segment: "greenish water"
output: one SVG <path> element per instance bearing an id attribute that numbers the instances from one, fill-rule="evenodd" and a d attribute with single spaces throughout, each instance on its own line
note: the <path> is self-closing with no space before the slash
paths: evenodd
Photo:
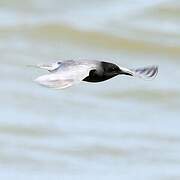
<path id="1" fill-rule="evenodd" d="M 0 0 L 0 78 L 1 82 L 0 95 L 0 146 L 0 179 L 6 180 L 13 179 L 44 179 L 90 179 L 122 179 L 126 180 L 135 179 L 141 180 L 148 179 L 175 180 L 180 178 L 180 73 L 179 69 L 180 65 L 180 2 L 176 0 L 158 0 L 154 1 L 142 0 L 131 1 L 127 0 L 86 1 L 30 0 L 26 1 L 18 0 L 10 1 Z M 144 81 L 123 76 L 98 84 L 92 84 L 83 82 L 79 85 L 62 91 L 57 91 L 40 87 L 34 83 L 33 79 L 45 72 L 26 66 L 30 64 L 53 62 L 61 59 L 91 59 L 108 60 L 127 67 L 136 67 L 154 64 L 159 65 L 159 75 L 154 81 Z"/>

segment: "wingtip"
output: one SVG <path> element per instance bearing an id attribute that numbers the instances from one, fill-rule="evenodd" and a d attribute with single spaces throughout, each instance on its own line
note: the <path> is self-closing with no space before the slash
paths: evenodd
<path id="1" fill-rule="evenodd" d="M 158 73 L 159 67 L 156 65 L 152 65 L 154 66 L 143 67 L 145 68 L 139 68 L 134 70 L 135 76 L 137 76 L 146 80 L 151 80 L 155 79 Z"/>

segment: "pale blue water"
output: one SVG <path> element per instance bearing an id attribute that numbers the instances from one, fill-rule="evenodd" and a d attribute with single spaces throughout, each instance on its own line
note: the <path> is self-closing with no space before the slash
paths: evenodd
<path id="1" fill-rule="evenodd" d="M 154 179 L 175 180 L 180 178 L 180 130 L 180 75 L 179 66 L 180 50 L 179 46 L 180 42 L 180 5 L 179 1 L 161 0 L 151 1 L 145 0 L 127 1 L 81 1 L 49 1 L 45 0 L 27 1 L 16 0 L 12 1 L 0 1 L 0 64 L 1 68 L 0 75 L 1 84 L 0 93 L 1 106 L 0 115 L 0 179 L 6 180 L 15 179 L 54 179 L 102 179 L 149 180 Z M 127 67 L 137 67 L 154 64 L 159 65 L 159 75 L 154 81 L 145 81 L 128 77 L 117 77 L 109 81 L 97 84 L 92 84 L 83 82 L 77 86 L 61 91 L 56 91 L 38 86 L 34 83 L 33 79 L 46 72 L 27 67 L 30 64 L 53 62 L 60 59 L 91 59 L 108 60 Z"/>

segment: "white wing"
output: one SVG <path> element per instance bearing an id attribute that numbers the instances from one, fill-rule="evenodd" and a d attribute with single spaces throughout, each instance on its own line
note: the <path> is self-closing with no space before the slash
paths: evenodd
<path id="1" fill-rule="evenodd" d="M 70 66 L 59 68 L 57 72 L 52 73 L 48 74 L 38 77 L 35 81 L 39 83 L 41 85 L 52 88 L 59 89 L 63 89 L 79 83 L 86 77 L 89 75 L 90 70 L 91 70 L 94 68 L 93 65 L 89 65 L 75 64 L 77 65 Z"/>
<path id="2" fill-rule="evenodd" d="M 148 66 L 150 67 L 139 68 L 134 70 L 135 77 L 136 76 L 146 79 L 150 79 L 149 80 L 153 79 L 157 76 L 158 72 L 158 67 L 156 66 Z"/>

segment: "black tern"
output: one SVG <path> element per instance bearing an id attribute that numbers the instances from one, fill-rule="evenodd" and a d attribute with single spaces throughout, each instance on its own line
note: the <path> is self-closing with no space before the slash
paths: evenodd
<path id="1" fill-rule="evenodd" d="M 82 81 L 91 82 L 93 83 L 105 81 L 118 75 L 125 75 L 143 78 L 146 79 L 150 79 L 155 78 L 158 72 L 158 67 L 156 66 L 151 66 L 134 69 L 130 69 L 122 67 L 112 63 L 108 62 L 92 60 L 81 60 L 77 61 L 73 60 L 67 60 L 65 61 L 52 63 L 50 64 L 41 64 L 34 66 L 36 67 L 50 71 L 49 72 L 49 74 L 46 74 L 35 79 L 35 81 L 41 85 L 52 88 L 59 89 L 63 89 L 79 83 Z"/>

